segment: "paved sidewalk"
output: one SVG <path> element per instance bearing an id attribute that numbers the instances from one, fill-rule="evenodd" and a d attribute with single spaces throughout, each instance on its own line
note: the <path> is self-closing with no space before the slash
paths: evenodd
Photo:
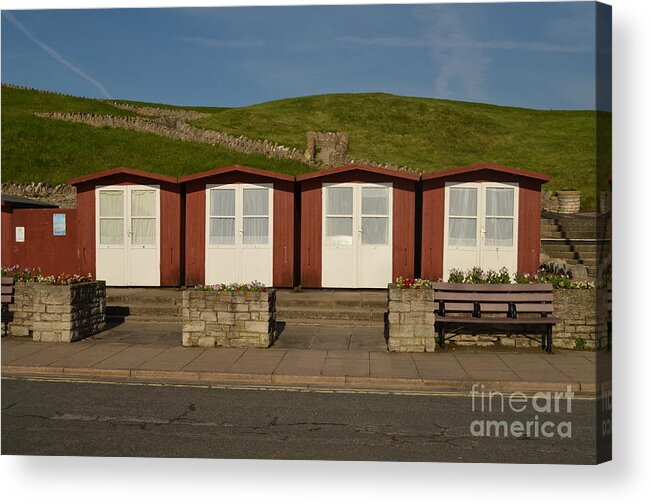
<path id="1" fill-rule="evenodd" d="M 574 391 L 596 392 L 596 356 L 594 352 L 556 351 L 552 356 L 536 349 L 521 351 L 462 350 L 428 353 L 393 353 L 377 350 L 335 350 L 276 348 L 250 350 L 219 348 L 183 348 L 172 330 L 166 332 L 149 324 L 140 324 L 138 332 L 133 325 L 122 328 L 123 334 L 114 330 L 111 337 L 99 335 L 87 340 L 69 344 L 38 343 L 24 338 L 2 338 L 2 375 L 42 375 L 64 377 L 120 378 L 130 380 L 148 379 L 199 382 L 387 389 L 458 390 L 469 391 L 473 384 L 485 384 L 487 389 L 509 391 L 563 390 L 570 384 Z"/>

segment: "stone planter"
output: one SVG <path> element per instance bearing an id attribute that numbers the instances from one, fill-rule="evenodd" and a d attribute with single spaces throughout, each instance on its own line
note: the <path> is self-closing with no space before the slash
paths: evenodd
<path id="1" fill-rule="evenodd" d="M 270 346 L 277 335 L 275 325 L 275 290 L 271 289 L 264 292 L 220 292 L 212 290 L 188 289 L 183 292 L 183 307 L 182 311 L 183 329 L 182 346 L 253 348 L 265 348 Z"/>
<path id="2" fill-rule="evenodd" d="M 388 335 L 387 345 L 389 351 L 402 352 L 430 352 L 436 350 L 436 335 L 434 327 L 435 317 L 432 289 L 399 289 L 390 284 L 388 288 L 388 316 L 386 331 Z"/>
<path id="3" fill-rule="evenodd" d="M 8 306 L 13 317 L 9 325 L 9 336 L 32 337 L 34 341 L 57 342 L 70 342 L 77 341 L 102 331 L 106 328 L 106 288 L 104 280 L 70 285 L 52 285 L 30 282 L 16 282 L 15 287 L 14 302 Z"/>
<path id="4" fill-rule="evenodd" d="M 558 200 L 558 213 L 565 214 L 572 214 L 580 212 L 580 207 L 581 195 L 580 191 L 570 190 L 566 191 L 559 191 L 556 193 Z"/>

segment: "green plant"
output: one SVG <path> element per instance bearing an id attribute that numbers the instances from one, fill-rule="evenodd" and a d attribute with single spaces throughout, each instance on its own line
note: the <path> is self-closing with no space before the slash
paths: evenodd
<path id="1" fill-rule="evenodd" d="M 587 348 L 587 343 L 585 339 L 581 337 L 575 337 L 574 340 L 574 349 L 579 350 L 586 350 Z"/>
<path id="2" fill-rule="evenodd" d="M 19 265 L 15 265 L 11 267 L 2 267 L 2 277 L 13 277 L 15 282 L 30 282 L 47 284 L 52 285 L 69 285 L 89 282 L 93 281 L 92 274 L 84 275 L 63 273 L 58 275 L 51 275 L 45 276 L 41 274 L 40 268 L 24 268 L 21 270 Z"/>

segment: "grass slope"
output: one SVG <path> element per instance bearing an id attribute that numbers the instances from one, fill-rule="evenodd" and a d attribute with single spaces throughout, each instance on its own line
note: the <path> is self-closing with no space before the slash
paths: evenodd
<path id="1" fill-rule="evenodd" d="M 55 184 L 64 182 L 70 178 L 119 166 L 134 168 L 173 176 L 177 176 L 235 164 L 245 165 L 292 174 L 299 174 L 311 170 L 307 165 L 291 161 L 271 160 L 259 155 L 248 155 L 208 145 L 173 140 L 146 133 L 107 128 L 95 128 L 90 126 L 40 118 L 33 115 L 34 111 L 76 112 L 119 115 L 136 115 L 131 112 L 115 108 L 96 100 L 68 97 L 47 93 L 9 88 L 2 86 L 2 179 L 25 183 L 34 181 Z"/>
<path id="2" fill-rule="evenodd" d="M 583 209 L 594 208 L 596 191 L 596 113 L 589 111 L 543 111 L 423 98 L 376 94 L 336 94 L 287 99 L 242 108 L 182 107 L 134 102 L 129 103 L 207 112 L 211 117 L 195 121 L 194 125 L 238 135 L 271 140 L 291 147 L 304 148 L 307 131 L 347 131 L 350 136 L 350 155 L 356 158 L 408 166 L 425 172 L 434 171 L 488 161 L 549 174 L 553 180 L 544 187 L 549 190 L 574 188 L 582 191 Z M 311 169 L 300 163 L 267 159 L 261 156 L 247 155 L 211 146 L 170 140 L 150 134 L 85 126 L 33 117 L 33 111 L 81 112 L 120 115 L 135 115 L 131 112 L 112 107 L 100 101 L 3 87 L 2 92 L 2 179 L 21 182 L 38 181 L 57 183 L 72 177 L 117 166 L 126 166 L 175 176 L 231 164 L 240 164 L 292 174 L 303 173 Z"/>
<path id="3" fill-rule="evenodd" d="M 487 161 L 548 174 L 553 178 L 544 188 L 551 190 L 576 188 L 582 191 L 584 208 L 593 208 L 595 203 L 596 113 L 591 111 L 545 111 L 434 99 L 406 97 L 384 94 L 332 94 L 280 100 L 248 107 L 222 110 L 205 119 L 194 121 L 195 125 L 235 134 L 268 139 L 293 147 L 304 147 L 306 131 L 347 131 L 350 137 L 350 155 L 356 158 L 408 166 L 426 172 L 442 170 Z"/>

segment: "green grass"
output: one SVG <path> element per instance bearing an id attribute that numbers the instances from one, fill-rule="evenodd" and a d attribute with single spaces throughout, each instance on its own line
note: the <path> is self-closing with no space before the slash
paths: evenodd
<path id="1" fill-rule="evenodd" d="M 134 115 L 130 112 L 121 110 L 98 101 L 65 97 L 51 94 L 2 87 L 2 179 L 21 183 L 34 182 L 61 183 L 71 178 L 119 166 L 133 168 L 173 176 L 178 176 L 235 164 L 245 165 L 290 174 L 298 174 L 310 171 L 308 166 L 293 161 L 271 160 L 259 155 L 248 155 L 209 145 L 172 140 L 151 134 L 110 128 L 96 128 L 86 125 L 40 118 L 33 115 L 33 111 L 77 112 L 120 115 Z"/>
<path id="2" fill-rule="evenodd" d="M 595 204 L 596 168 L 596 113 L 591 111 L 545 111 L 434 99 L 406 97 L 384 94 L 333 94 L 287 99 L 248 107 L 223 110 L 204 119 L 193 121 L 195 125 L 235 134 L 268 139 L 290 146 L 304 148 L 306 131 L 347 131 L 350 138 L 350 155 L 356 158 L 408 166 L 424 172 L 437 171 L 487 161 L 548 174 L 553 179 L 543 187 L 550 190 L 575 188 L 581 190 L 583 208 L 593 208 Z"/>
<path id="3" fill-rule="evenodd" d="M 549 174 L 553 179 L 543 187 L 549 190 L 574 189 L 582 190 L 582 208 L 594 209 L 596 192 L 596 113 L 591 111 L 544 111 L 432 99 L 375 94 L 336 94 L 287 99 L 242 108 L 182 107 L 134 102 L 129 103 L 207 112 L 211 117 L 195 121 L 194 125 L 234 134 L 274 141 L 292 147 L 304 149 L 307 131 L 347 131 L 350 137 L 350 155 L 356 158 L 407 166 L 425 172 L 435 171 L 488 161 Z M 171 175 L 181 175 L 235 163 L 292 174 L 310 171 L 309 167 L 300 163 L 272 160 L 200 144 L 181 142 L 139 132 L 97 128 L 33 117 L 33 111 L 82 112 L 119 115 L 134 115 L 98 101 L 2 87 L 2 175 L 5 180 L 60 182 L 72 177 L 117 166 L 125 166 Z"/>

